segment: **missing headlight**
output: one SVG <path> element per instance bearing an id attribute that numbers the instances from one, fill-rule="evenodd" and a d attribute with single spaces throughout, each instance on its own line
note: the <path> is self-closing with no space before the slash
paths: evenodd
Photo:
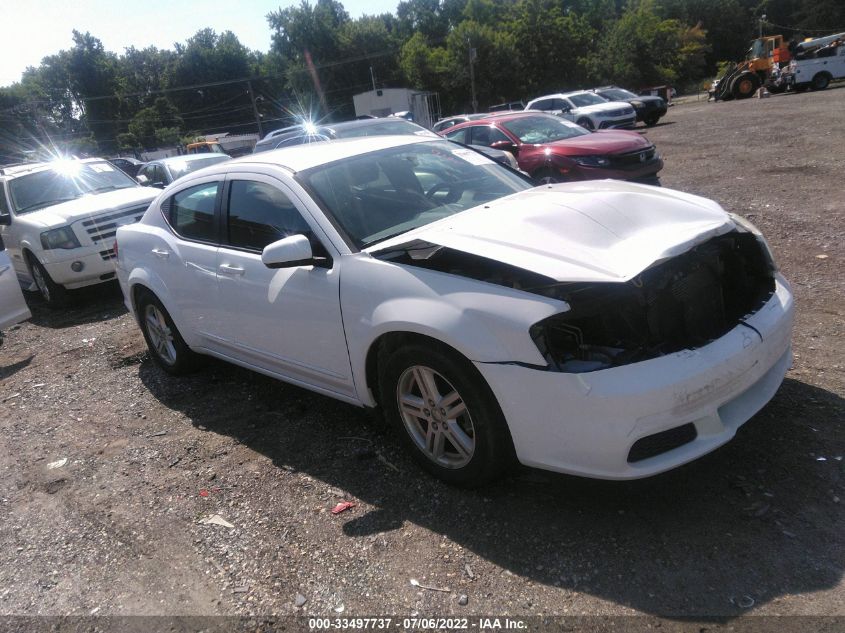
<path id="1" fill-rule="evenodd" d="M 700 347 L 722 336 L 765 303 L 775 290 L 773 272 L 769 254 L 754 234 L 737 231 L 711 239 L 685 253 L 652 267 L 625 283 L 586 283 L 558 284 L 542 291 L 568 302 L 570 311 L 553 316 L 533 325 L 529 333 L 552 369 L 575 373 L 594 371 L 637 362 L 686 349 Z"/>

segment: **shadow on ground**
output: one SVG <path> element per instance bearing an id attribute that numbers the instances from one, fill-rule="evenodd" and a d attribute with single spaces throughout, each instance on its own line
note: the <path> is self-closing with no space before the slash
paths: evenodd
<path id="1" fill-rule="evenodd" d="M 500 567 L 538 582 L 573 589 L 648 613 L 679 617 L 707 614 L 729 617 L 749 612 L 738 605 L 763 604 L 779 596 L 829 589 L 840 581 L 845 558 L 842 505 L 833 501 L 833 489 L 841 487 L 843 463 L 835 460 L 825 436 L 840 438 L 845 402 L 835 394 L 788 378 L 773 402 L 742 428 L 733 442 L 701 460 L 661 476 L 634 482 L 602 482 L 526 470 L 503 482 L 478 491 L 455 490 L 430 478 L 401 452 L 393 436 L 361 410 L 214 360 L 201 373 L 182 379 L 169 378 L 147 360 L 139 368 L 141 380 L 165 406 L 185 413 L 197 427 L 229 436 L 272 459 L 275 466 L 295 469 L 355 495 L 378 509 L 346 521 L 343 532 L 352 537 L 393 530 L 407 520 L 445 536 Z M 375 450 L 399 468 L 399 474 L 375 458 Z"/>
<path id="2" fill-rule="evenodd" d="M 70 291 L 68 305 L 60 308 L 54 308 L 47 306 L 38 293 L 29 292 L 25 293 L 26 299 L 32 315 L 31 322 L 37 326 L 59 329 L 114 318 L 127 312 L 123 302 L 123 294 L 117 281 L 113 281 Z"/>

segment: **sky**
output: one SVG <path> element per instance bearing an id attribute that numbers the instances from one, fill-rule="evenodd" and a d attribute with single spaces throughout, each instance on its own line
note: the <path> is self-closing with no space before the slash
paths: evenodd
<path id="1" fill-rule="evenodd" d="M 151 45 L 160 48 L 172 48 L 175 42 L 182 42 L 202 28 L 210 27 L 219 32 L 231 29 L 249 49 L 264 51 L 269 50 L 271 33 L 265 17 L 269 12 L 299 3 L 299 0 L 143 0 L 130 2 L 126 0 L 0 0 L 0 86 L 6 86 L 20 80 L 22 72 L 29 66 L 38 66 L 42 58 L 72 46 L 72 30 L 87 31 L 101 40 L 107 50 L 118 53 L 130 46 L 141 49 Z M 399 0 L 340 0 L 352 18 L 366 14 L 395 13 Z"/>

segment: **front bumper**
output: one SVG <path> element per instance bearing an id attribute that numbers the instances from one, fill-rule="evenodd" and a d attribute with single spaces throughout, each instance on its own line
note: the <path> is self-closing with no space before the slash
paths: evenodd
<path id="1" fill-rule="evenodd" d="M 48 251 L 51 260 L 42 261 L 45 267 L 53 281 L 70 289 L 74 289 L 114 279 L 115 269 L 113 255 L 113 238 L 110 244 L 106 243 L 93 247 L 85 247 L 78 249 Z M 75 272 L 70 266 L 75 262 L 80 262 L 84 265 L 81 271 Z M 47 258 L 46 252 L 42 255 Z"/>
<path id="2" fill-rule="evenodd" d="M 634 127 L 636 123 L 636 115 L 631 115 L 626 117 L 599 121 L 598 129 L 606 129 L 625 128 Z"/>
<path id="3" fill-rule="evenodd" d="M 668 108 L 664 106 L 665 107 L 641 108 L 636 110 L 636 119 L 639 123 L 645 120 L 654 116 L 661 118 L 666 115 Z"/>
<path id="4" fill-rule="evenodd" d="M 663 159 L 658 156 L 651 160 L 632 167 L 622 168 L 612 168 L 590 167 L 580 165 L 564 174 L 566 180 L 593 180 L 606 179 L 644 181 L 653 179 L 664 166 Z"/>
<path id="5" fill-rule="evenodd" d="M 607 479 L 634 479 L 653 475 L 692 461 L 729 441 L 740 427 L 773 397 L 791 363 L 791 335 L 793 316 L 793 299 L 788 284 L 779 274 L 775 293 L 759 311 L 745 321 L 752 327 L 738 326 L 717 340 L 697 350 L 686 350 L 660 358 L 591 373 L 567 374 L 507 364 L 475 363 L 497 397 L 510 429 L 518 459 L 525 465 L 572 474 Z M 689 424 L 695 426 L 695 438 L 684 444 L 638 461 L 628 462 L 631 450 L 636 441 Z"/>

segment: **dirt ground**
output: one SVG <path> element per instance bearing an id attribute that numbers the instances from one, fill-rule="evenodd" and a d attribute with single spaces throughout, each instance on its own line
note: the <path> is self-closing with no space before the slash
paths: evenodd
<path id="1" fill-rule="evenodd" d="M 140 334 L 114 285 L 78 292 L 74 308 L 57 314 L 30 297 L 33 320 L 7 332 L 0 354 L 0 615 L 175 615 L 472 616 L 606 616 L 581 621 L 583 629 L 623 630 L 633 622 L 665 630 L 703 616 L 721 616 L 721 625 L 738 625 L 743 615 L 845 616 L 845 461 L 845 318 L 843 221 L 845 217 L 845 89 L 728 103 L 696 103 L 674 106 L 659 126 L 647 132 L 665 159 L 663 185 L 708 196 L 761 226 L 796 294 L 795 363 L 777 396 L 722 449 L 678 470 L 646 480 L 623 483 L 592 481 L 526 470 L 495 486 L 471 492 L 449 488 L 424 474 L 402 452 L 391 434 L 354 407 L 215 361 L 188 379 L 169 378 L 148 359 Z M 802 620 L 801 630 L 823 630 L 831 619 Z M 357 505 L 338 516 L 329 511 L 342 499 Z M 214 513 L 234 527 L 200 522 Z M 410 579 L 448 591 L 431 591 L 410 585 Z M 634 616 L 619 627 L 611 616 Z"/>

